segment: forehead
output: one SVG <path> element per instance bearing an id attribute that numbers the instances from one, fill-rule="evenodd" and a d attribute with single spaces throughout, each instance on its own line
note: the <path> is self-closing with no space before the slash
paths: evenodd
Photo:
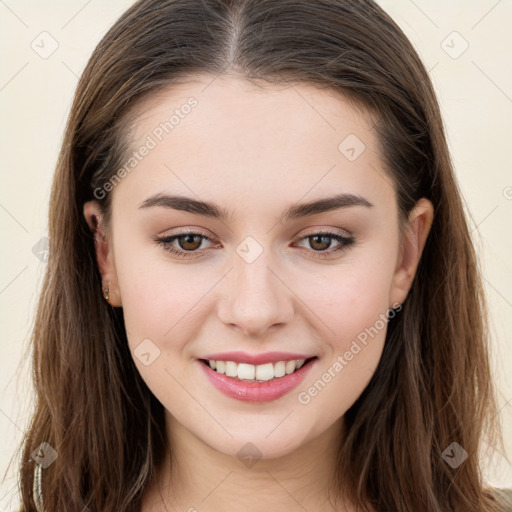
<path id="1" fill-rule="evenodd" d="M 140 153 L 143 146 L 149 147 L 116 189 L 114 194 L 129 193 L 135 198 L 161 191 L 180 191 L 190 196 L 192 192 L 205 198 L 213 194 L 217 200 L 233 203 L 233 190 L 241 203 L 254 197 L 271 197 L 275 200 L 296 201 L 305 195 L 310 199 L 335 191 L 357 193 L 365 192 L 393 197 L 394 191 L 383 170 L 371 115 L 340 94 L 308 84 L 266 85 L 260 87 L 236 76 L 195 75 L 182 83 L 164 88 L 149 96 L 134 109 L 131 117 L 128 160 L 133 153 Z"/>
<path id="2" fill-rule="evenodd" d="M 229 142 L 236 148 L 238 143 L 276 142 L 271 146 L 280 145 L 288 140 L 297 140 L 302 136 L 314 142 L 321 139 L 337 148 L 336 142 L 346 129 L 353 129 L 370 144 L 371 114 L 361 106 L 357 106 L 345 96 L 330 89 L 321 89 L 314 85 L 305 83 L 256 85 L 238 76 L 191 75 L 188 80 L 182 78 L 180 83 L 163 88 L 148 96 L 136 106 L 131 116 L 131 141 L 136 141 L 147 133 L 156 132 L 156 138 L 171 134 L 175 137 L 187 133 L 189 127 L 193 127 L 195 133 L 203 135 L 203 142 L 221 137 L 228 132 L 234 136 Z M 244 128 L 246 132 L 236 133 L 238 128 Z M 159 135 L 159 126 L 165 131 Z M 171 124 L 164 129 L 166 122 Z"/>

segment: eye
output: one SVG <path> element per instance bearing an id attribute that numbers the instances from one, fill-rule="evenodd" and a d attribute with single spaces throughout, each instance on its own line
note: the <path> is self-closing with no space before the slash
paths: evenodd
<path id="1" fill-rule="evenodd" d="M 165 250 L 179 257 L 186 258 L 193 258 L 201 255 L 200 254 L 196 254 L 201 246 L 203 240 L 212 241 L 209 237 L 193 231 L 187 231 L 175 235 L 164 237 L 155 237 L 154 240 L 161 245 L 162 245 Z M 176 241 L 178 241 L 179 248 L 172 244 Z"/>
<path id="2" fill-rule="evenodd" d="M 173 235 L 164 237 L 154 237 L 154 240 L 170 253 L 182 258 L 191 258 L 200 257 L 204 250 L 201 246 L 203 241 L 212 241 L 210 238 L 203 234 L 191 231 L 187 231 Z M 352 237 L 332 232 L 323 231 L 312 233 L 303 237 L 299 240 L 308 240 L 315 254 L 314 257 L 325 258 L 332 254 L 343 250 L 355 243 L 355 239 Z M 332 239 L 338 243 L 338 247 L 327 251 L 331 246 Z M 176 248 L 175 242 L 179 242 Z"/>
<path id="3" fill-rule="evenodd" d="M 325 258 L 333 254 L 344 250 L 355 243 L 355 238 L 351 236 L 348 236 L 333 232 L 322 231 L 309 234 L 300 239 L 309 241 L 310 246 L 314 249 L 314 257 Z M 330 248 L 332 240 L 334 240 L 338 243 L 338 247 L 335 248 L 328 251 L 326 249 Z"/>

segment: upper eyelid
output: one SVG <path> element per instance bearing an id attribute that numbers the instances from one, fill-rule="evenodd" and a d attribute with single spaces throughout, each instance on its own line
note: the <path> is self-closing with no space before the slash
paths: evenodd
<path id="1" fill-rule="evenodd" d="M 317 229 L 317 230 L 300 236 L 295 243 L 299 243 L 313 236 L 328 236 L 340 245 L 337 249 L 330 248 L 326 251 L 313 251 L 314 257 L 321 260 L 329 258 L 333 256 L 337 253 L 341 253 L 349 249 L 356 241 L 355 237 L 351 234 L 347 236 L 331 230 Z M 204 238 L 213 243 L 212 238 L 201 233 L 191 230 L 183 232 L 162 237 L 154 236 L 153 238 L 157 243 L 161 245 L 164 250 L 175 254 L 175 257 L 180 257 L 191 260 L 202 257 L 208 247 L 191 251 L 187 251 L 173 246 L 166 249 L 166 245 L 170 246 L 179 238 L 188 234 L 201 237 L 201 245 Z M 301 249 L 308 251 L 305 247 Z"/>
<path id="2" fill-rule="evenodd" d="M 322 234 L 342 236 L 350 239 L 353 235 L 348 231 L 344 229 L 340 228 L 328 228 L 316 227 L 311 229 L 311 231 L 308 231 L 300 236 L 300 238 L 311 236 L 318 234 Z M 299 234 L 293 237 L 296 238 Z M 337 231 L 341 229 L 341 232 Z"/>
<path id="3" fill-rule="evenodd" d="M 342 232 L 335 231 L 340 228 L 327 228 L 315 227 L 300 236 L 300 239 L 310 236 L 321 234 L 343 236 L 349 238 L 353 236 L 351 233 L 346 230 L 342 230 Z M 215 241 L 215 237 L 210 236 L 205 234 L 198 230 L 192 228 L 181 232 L 159 235 L 153 238 L 161 239 L 170 238 L 177 238 L 188 234 L 201 236 L 211 241 Z M 299 237 L 299 233 L 293 236 L 294 239 Z"/>
<path id="4" fill-rule="evenodd" d="M 309 237 L 317 235 L 329 236 L 334 239 L 338 237 L 346 238 L 347 240 L 354 239 L 353 235 L 347 232 L 343 233 L 324 228 L 317 228 L 314 230 L 298 236 L 294 236 L 294 240 L 301 241 Z M 210 242 L 214 243 L 215 239 L 198 231 L 195 231 L 191 229 L 191 230 L 184 231 L 172 234 L 153 237 L 156 241 L 170 244 L 182 236 L 191 235 L 198 236 Z M 168 242 L 164 242 L 165 239 L 173 239 Z M 189 251 L 190 253 L 199 252 L 199 251 Z"/>

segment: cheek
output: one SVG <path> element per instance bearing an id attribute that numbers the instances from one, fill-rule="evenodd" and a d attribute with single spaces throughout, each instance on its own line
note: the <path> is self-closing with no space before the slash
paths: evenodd
<path id="1" fill-rule="evenodd" d="M 394 267 L 394 254 L 392 250 L 382 247 L 373 251 L 361 252 L 354 256 L 347 257 L 342 264 L 317 272 L 301 272 L 301 277 L 294 280 L 294 290 L 304 303 L 318 318 L 317 325 L 323 325 L 322 331 L 328 346 L 337 351 L 344 350 L 347 344 L 360 333 L 375 323 L 390 307 L 390 293 Z"/>
<path id="2" fill-rule="evenodd" d="M 140 273 L 126 271 L 119 276 L 119 281 L 125 286 L 121 289 L 124 319 L 129 343 L 132 352 L 143 339 L 149 338 L 158 346 L 167 364 L 176 365 L 177 353 L 186 347 L 186 339 L 193 339 L 198 325 L 198 316 L 202 311 L 201 298 L 207 294 L 215 280 L 200 272 L 184 271 L 180 265 L 164 265 L 160 264 L 149 266 L 148 270 Z M 173 357 L 166 357 L 172 353 Z M 179 340 L 185 340 L 181 344 Z"/>
<path id="3" fill-rule="evenodd" d="M 311 417 L 322 417 L 322 423 L 334 421 L 345 413 L 353 404 L 365 389 L 378 366 L 384 345 L 387 329 L 390 304 L 389 297 L 394 265 L 394 254 L 391 249 L 387 255 L 385 248 L 381 250 L 370 253 L 341 267 L 322 280 L 317 279 L 305 284 L 302 292 L 306 297 L 306 289 L 310 290 L 308 297 L 308 305 L 318 316 L 321 321 L 316 324 L 322 326 L 322 356 L 318 364 L 318 370 L 302 385 L 297 398 L 299 403 Z"/>
<path id="4" fill-rule="evenodd" d="M 154 259 L 150 264 L 135 252 L 120 264 L 117 273 L 121 288 L 124 321 L 130 350 L 135 364 L 141 376 L 156 397 L 167 407 L 174 411 L 191 410 L 190 396 L 184 392 L 180 383 L 187 385 L 187 359 L 190 355 L 189 342 L 197 336 L 202 308 L 201 297 L 205 296 L 215 281 L 204 272 L 192 272 L 192 266 L 181 265 Z M 199 416 L 201 411 L 195 411 Z"/>

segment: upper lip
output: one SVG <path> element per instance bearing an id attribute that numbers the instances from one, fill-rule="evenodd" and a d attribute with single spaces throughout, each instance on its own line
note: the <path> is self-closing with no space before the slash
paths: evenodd
<path id="1" fill-rule="evenodd" d="M 273 363 L 281 361 L 305 360 L 316 356 L 312 355 L 284 352 L 269 352 L 258 354 L 251 354 L 240 351 L 234 351 L 230 352 L 225 352 L 206 355 L 199 359 L 204 359 L 218 361 L 232 361 L 238 363 L 245 363 L 255 365 L 259 365 L 267 363 Z"/>

